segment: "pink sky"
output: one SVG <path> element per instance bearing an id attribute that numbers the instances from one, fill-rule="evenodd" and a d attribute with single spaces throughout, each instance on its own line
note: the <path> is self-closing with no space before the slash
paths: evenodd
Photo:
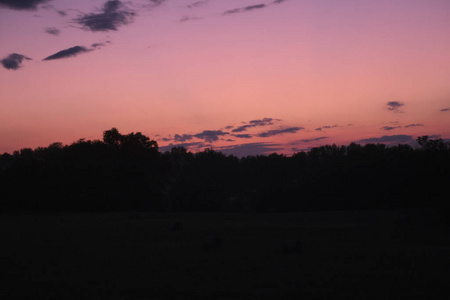
<path id="1" fill-rule="evenodd" d="M 130 1 L 82 0 L 28 0 L 21 8 L 11 0 L 0 0 L 0 149 L 0 153 L 48 145 L 58 141 L 67 145 L 81 138 L 100 139 L 103 131 L 115 127 L 122 133 L 139 131 L 157 141 L 163 151 L 174 145 L 185 145 L 194 152 L 207 147 L 239 155 L 277 152 L 287 154 L 325 144 L 359 142 L 410 143 L 422 134 L 450 139 L 450 1 L 444 0 L 287 0 L 276 3 L 272 0 L 135 0 Z"/>

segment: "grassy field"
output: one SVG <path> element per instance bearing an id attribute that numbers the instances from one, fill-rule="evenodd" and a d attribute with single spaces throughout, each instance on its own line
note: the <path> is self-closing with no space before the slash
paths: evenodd
<path id="1" fill-rule="evenodd" d="M 253 214 L 227 213 L 128 213 L 8 215 L 0 216 L 0 231 L 1 235 L 0 258 L 1 273 L 8 278 L 1 282 L 0 299 L 228 299 L 448 299 L 450 290 L 450 243 L 448 226 L 444 226 L 432 211 L 403 210 L 399 211 L 368 211 Z M 297 253 L 284 253 L 284 240 L 301 238 L 303 250 Z M 206 251 L 202 245 L 208 236 L 219 237 L 223 245 Z M 180 222 L 184 227 L 180 230 L 172 229 L 174 222 Z"/>

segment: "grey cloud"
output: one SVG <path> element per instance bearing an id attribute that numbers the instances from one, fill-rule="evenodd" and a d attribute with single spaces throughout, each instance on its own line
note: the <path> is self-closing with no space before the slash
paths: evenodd
<path id="1" fill-rule="evenodd" d="M 244 11 L 248 11 L 256 9 L 258 9 L 266 7 L 266 5 L 264 4 L 257 4 L 259 5 L 254 5 L 245 7 L 244 10 Z"/>
<path id="2" fill-rule="evenodd" d="M 228 146 L 217 148 L 216 149 L 221 152 L 227 155 L 233 154 L 234 155 L 240 157 L 262 155 L 273 153 L 277 151 L 283 150 L 280 144 L 267 143 L 261 142 L 263 143 L 251 143 Z"/>
<path id="3" fill-rule="evenodd" d="M 184 135 L 175 134 L 174 139 L 176 141 L 180 142 L 184 142 L 188 140 L 190 140 L 194 137 L 192 135 L 182 134 Z"/>
<path id="4" fill-rule="evenodd" d="M 160 5 L 167 0 L 148 0 L 151 2 L 156 6 Z"/>
<path id="5" fill-rule="evenodd" d="M 37 9 L 37 6 L 44 3 L 51 1 L 49 0 L 0 0 L 0 6 L 3 6 L 11 9 L 22 10 L 33 10 Z"/>
<path id="6" fill-rule="evenodd" d="M 278 4 L 282 3 L 288 0 L 276 0 L 271 3 Z"/>
<path id="7" fill-rule="evenodd" d="M 50 34 L 53 35 L 59 35 L 60 31 L 60 30 L 54 27 L 48 27 L 50 28 L 46 28 L 45 31 L 45 32 Z"/>
<path id="8" fill-rule="evenodd" d="M 266 4 L 257 4 L 259 5 L 254 5 L 248 6 L 241 8 L 237 8 L 225 11 L 222 15 L 227 15 L 244 12 L 253 10 L 258 9 L 265 8 L 266 6 Z"/>
<path id="9" fill-rule="evenodd" d="M 393 126 L 385 126 L 380 129 L 382 129 L 388 131 L 393 130 L 399 128 L 401 128 L 401 126 L 391 127 Z"/>
<path id="10" fill-rule="evenodd" d="M 405 103 L 403 103 L 399 101 L 391 101 L 387 103 L 387 108 L 388 110 L 396 112 L 400 112 L 400 108 L 405 105 L 403 104 Z"/>
<path id="11" fill-rule="evenodd" d="M 439 111 L 443 112 L 450 111 L 450 108 L 444 108 Z"/>
<path id="12" fill-rule="evenodd" d="M 199 0 L 201 1 L 197 1 L 187 6 L 189 8 L 193 8 L 202 6 L 206 4 L 207 2 L 208 4 L 208 0 Z"/>
<path id="13" fill-rule="evenodd" d="M 92 44 L 91 47 L 94 48 L 102 48 L 100 47 L 107 46 L 105 45 L 112 43 L 109 41 L 104 41 L 106 42 L 101 42 Z"/>
<path id="14" fill-rule="evenodd" d="M 328 125 L 317 128 L 314 129 L 317 131 L 322 131 L 322 129 L 329 129 L 338 127 L 338 126 L 336 123 L 335 125 L 329 126 Z"/>
<path id="15" fill-rule="evenodd" d="M 310 142 L 317 141 L 324 139 L 326 139 L 329 137 L 317 137 L 319 138 L 309 139 L 304 139 L 300 141 L 308 143 Z"/>
<path id="16" fill-rule="evenodd" d="M 180 20 L 180 22 L 184 22 L 191 21 L 199 20 L 200 18 L 196 16 L 183 16 Z"/>
<path id="17" fill-rule="evenodd" d="M 248 134 L 235 134 L 237 135 L 232 135 L 238 138 L 243 138 L 247 139 L 252 138 L 252 135 Z"/>
<path id="18" fill-rule="evenodd" d="M 280 129 L 276 130 L 272 130 L 265 132 L 259 133 L 258 136 L 261 137 L 268 137 L 281 134 L 288 133 L 295 133 L 300 130 L 302 130 L 305 128 L 301 127 L 292 127 L 288 128 Z"/>
<path id="19" fill-rule="evenodd" d="M 201 133 L 196 134 L 193 136 L 200 139 L 204 139 L 206 142 L 210 142 L 217 141 L 220 135 L 221 136 L 227 135 L 230 133 L 226 132 L 222 132 L 221 130 L 206 130 Z"/>
<path id="20" fill-rule="evenodd" d="M 274 120 L 273 118 L 264 118 L 261 120 L 251 120 L 249 123 L 252 125 L 257 126 L 261 126 L 272 125 Z M 277 121 L 280 121 L 278 118 Z"/>
<path id="21" fill-rule="evenodd" d="M 16 70 L 20 68 L 24 60 L 30 60 L 32 59 L 21 54 L 13 53 L 4 58 L 0 61 L 4 68 L 12 70 Z"/>
<path id="22" fill-rule="evenodd" d="M 238 13 L 242 11 L 242 9 L 241 8 L 238 8 L 234 9 L 228 10 L 223 13 L 223 15 L 226 15 Z"/>
<path id="23" fill-rule="evenodd" d="M 425 126 L 422 124 L 412 124 L 404 126 L 406 128 L 412 127 Z"/>
<path id="24" fill-rule="evenodd" d="M 95 32 L 98 31 L 108 31 L 112 30 L 115 31 L 120 26 L 128 24 L 132 22 L 133 18 L 136 14 L 133 10 L 127 8 L 121 1 L 117 0 L 108 0 L 104 5 L 100 13 L 96 13 L 84 14 L 73 20 L 77 23 L 81 25 L 84 30 Z M 161 1 L 152 1 L 159 5 Z"/>
<path id="25" fill-rule="evenodd" d="M 249 128 L 254 127 L 253 125 L 245 125 L 238 127 L 232 130 L 232 132 L 239 132 L 246 131 L 248 127 Z"/>
<path id="26" fill-rule="evenodd" d="M 407 143 L 415 141 L 411 135 L 392 135 L 390 136 L 384 136 L 376 138 L 375 138 L 362 139 L 356 142 L 360 143 Z"/>
<path id="27" fill-rule="evenodd" d="M 273 121 L 281 121 L 278 119 L 268 118 L 264 118 L 261 120 L 252 120 L 248 123 L 250 124 L 240 126 L 232 130 L 232 132 L 240 132 L 245 131 L 249 128 L 255 127 L 258 126 L 264 126 L 273 125 Z"/>
<path id="28" fill-rule="evenodd" d="M 75 56 L 79 54 L 91 51 L 86 48 L 81 46 L 75 46 L 70 48 L 69 48 L 58 52 L 43 59 L 45 61 L 58 59 L 70 57 Z"/>

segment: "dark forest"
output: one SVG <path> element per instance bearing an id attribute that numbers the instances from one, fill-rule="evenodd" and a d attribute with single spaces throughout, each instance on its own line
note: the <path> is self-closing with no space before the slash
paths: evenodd
<path id="1" fill-rule="evenodd" d="M 361 145 L 353 143 L 347 146 L 328 145 L 314 148 L 307 152 L 299 152 L 289 156 L 274 153 L 266 156 L 250 156 L 239 158 L 209 149 L 196 153 L 188 152 L 184 147 L 175 147 L 164 153 L 159 152 L 157 142 L 140 133 L 121 134 L 115 127 L 103 133 L 103 140 L 89 140 L 81 139 L 69 145 L 57 143 L 35 149 L 25 148 L 11 154 L 5 153 L 0 156 L 0 212 L 5 212 L 107 211 L 181 211 L 264 212 L 412 208 L 435 208 L 448 215 L 449 207 L 447 186 L 450 181 L 450 144 L 441 139 L 429 139 L 426 135 L 416 139 L 421 147 L 416 149 L 404 144 L 388 147 L 383 144 L 371 144 Z"/>

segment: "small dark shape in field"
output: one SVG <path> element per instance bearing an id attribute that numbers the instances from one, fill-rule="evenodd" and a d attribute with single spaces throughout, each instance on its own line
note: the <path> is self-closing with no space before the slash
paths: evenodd
<path id="1" fill-rule="evenodd" d="M 296 253 L 298 254 L 302 252 L 303 248 L 301 240 L 298 238 L 294 239 L 290 239 L 284 240 L 283 245 L 283 253 Z"/>
<path id="2" fill-rule="evenodd" d="M 183 224 L 181 222 L 177 221 L 173 223 L 171 227 L 172 230 L 177 231 L 181 231 L 183 228 Z"/>
<path id="3" fill-rule="evenodd" d="M 215 236 L 208 236 L 203 239 L 203 243 L 202 245 L 204 250 L 207 251 L 208 251 L 220 248 L 222 247 L 222 242 L 220 238 Z"/>

